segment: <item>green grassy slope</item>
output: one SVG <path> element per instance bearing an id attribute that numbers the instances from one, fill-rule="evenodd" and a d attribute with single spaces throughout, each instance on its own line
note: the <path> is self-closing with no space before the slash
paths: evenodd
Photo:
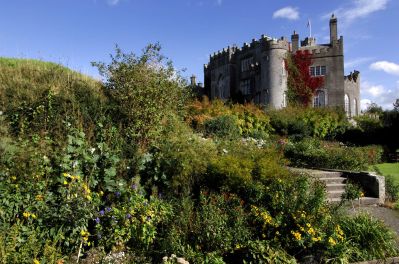
<path id="1" fill-rule="evenodd" d="M 101 82 L 90 77 L 77 72 L 55 63 L 28 59 L 0 58 L 0 111 L 4 112 L 13 123 L 13 129 L 25 133 L 49 131 L 51 129 L 60 129 L 63 125 L 63 121 L 67 120 L 83 127 L 87 127 L 96 122 L 102 111 L 106 99 L 104 95 Z"/>
<path id="2" fill-rule="evenodd" d="M 384 176 L 392 176 L 392 177 L 399 185 L 399 163 L 381 163 L 383 164 L 379 164 L 375 165 L 375 166 L 379 172 Z M 376 171 L 376 169 L 374 167 L 374 166 L 370 166 L 369 170 L 372 171 Z"/>

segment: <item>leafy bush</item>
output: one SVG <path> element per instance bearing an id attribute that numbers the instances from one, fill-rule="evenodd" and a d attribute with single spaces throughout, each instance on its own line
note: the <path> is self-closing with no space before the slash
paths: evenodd
<path id="1" fill-rule="evenodd" d="M 222 193 L 220 194 L 206 191 L 202 191 L 199 196 L 198 205 L 195 201 L 186 198 L 181 201 L 174 202 L 174 206 L 177 213 L 170 221 L 166 236 L 164 236 L 162 244 L 165 249 L 185 257 L 186 259 L 195 263 L 214 263 L 211 259 L 216 260 L 218 255 L 220 259 L 216 263 L 222 263 L 220 256 L 233 250 L 238 246 L 244 244 L 251 236 L 251 232 L 243 206 L 244 202 L 235 195 L 231 193 Z"/>
<path id="2" fill-rule="evenodd" d="M 247 247 L 244 251 L 245 256 L 243 262 L 244 263 L 252 264 L 259 263 L 287 263 L 293 264 L 297 263 L 294 257 L 287 254 L 283 249 L 276 247 L 271 246 L 269 242 L 263 240 L 263 241 L 256 240 L 250 242 Z"/>
<path id="3" fill-rule="evenodd" d="M 203 138 L 198 135 L 193 133 L 185 124 L 170 120 L 168 127 L 165 131 L 162 141 L 152 147 L 144 156 L 140 170 L 140 173 L 143 184 L 147 191 L 156 188 L 157 192 L 161 192 L 165 195 L 188 194 L 192 192 L 193 188 L 202 182 L 210 160 L 217 154 L 216 144 L 211 140 Z"/>
<path id="4" fill-rule="evenodd" d="M 358 171 L 367 169 L 369 164 L 379 163 L 381 156 L 382 148 L 377 146 L 359 147 L 347 147 L 347 146 L 332 142 L 322 142 L 315 139 L 305 139 L 298 142 L 290 142 L 285 146 L 284 153 L 287 159 L 289 159 L 292 166 L 305 167 L 327 168 L 334 169 L 351 170 Z"/>
<path id="5" fill-rule="evenodd" d="M 237 123 L 238 119 L 234 116 L 220 116 L 215 118 L 207 120 L 204 124 L 205 130 L 205 132 L 207 136 L 212 135 L 214 135 L 221 138 L 236 139 L 240 136 L 240 129 Z"/>
<path id="6" fill-rule="evenodd" d="M 249 137 L 267 139 L 273 130 L 270 125 L 270 119 L 259 107 L 252 104 L 242 105 L 241 104 L 225 105 L 221 100 L 215 100 L 210 103 L 206 97 L 201 101 L 195 101 L 188 105 L 188 113 L 186 116 L 186 122 L 190 124 L 195 129 L 200 132 L 204 131 L 208 132 L 206 125 L 212 124 L 214 122 L 227 122 L 228 119 L 235 120 L 233 127 L 231 120 L 232 133 L 232 136 L 236 136 L 236 125 L 239 129 L 239 135 L 243 137 Z M 219 121 L 211 121 L 214 119 Z M 220 123 L 219 127 L 223 127 Z"/>
<path id="7" fill-rule="evenodd" d="M 345 217 L 339 222 L 342 229 L 351 246 L 354 250 L 349 260 L 353 262 L 375 259 L 384 259 L 388 257 L 396 256 L 398 254 L 398 250 L 394 235 L 381 221 L 374 219 L 368 215 L 362 214 L 353 217 Z"/>
<path id="8" fill-rule="evenodd" d="M 110 108 L 113 120 L 120 122 L 125 129 L 128 136 L 137 140 L 141 145 L 146 144 L 157 137 L 162 129 L 162 120 L 170 114 L 182 111 L 185 101 L 189 97 L 188 89 L 185 89 L 185 81 L 173 67 L 172 63 L 166 60 L 164 56 L 160 54 L 161 48 L 159 44 L 150 44 L 144 49 L 142 54 L 138 56 L 133 53 L 123 53 L 121 49 L 116 46 L 115 55 L 111 55 L 111 61 L 109 64 L 101 63 L 93 63 L 93 65 L 98 67 L 100 73 L 105 79 L 105 92 L 110 101 Z"/>
<path id="9" fill-rule="evenodd" d="M 344 114 L 336 109 L 322 108 L 310 108 L 288 107 L 280 110 L 270 110 L 267 112 L 270 117 L 270 123 L 271 125 L 279 135 L 285 136 L 290 135 L 304 137 L 310 136 L 322 139 L 325 138 L 333 138 L 344 131 L 348 125 L 347 121 Z"/>
<path id="10" fill-rule="evenodd" d="M 96 232 L 99 245 L 103 245 L 107 250 L 120 251 L 129 248 L 134 248 L 135 252 L 141 249 L 146 249 L 153 244 L 157 234 L 158 225 L 167 218 L 170 217 L 171 209 L 167 203 L 155 197 L 147 199 L 140 193 L 138 183 L 132 183 L 131 187 L 122 192 L 117 191 L 113 194 L 108 194 L 108 200 L 113 202 L 109 205 L 104 205 L 98 212 L 95 219 L 96 225 Z"/>
<path id="11" fill-rule="evenodd" d="M 387 200 L 392 201 L 390 202 L 395 202 L 399 200 L 399 185 L 394 179 L 392 176 L 386 176 L 385 179 L 385 191 Z"/>

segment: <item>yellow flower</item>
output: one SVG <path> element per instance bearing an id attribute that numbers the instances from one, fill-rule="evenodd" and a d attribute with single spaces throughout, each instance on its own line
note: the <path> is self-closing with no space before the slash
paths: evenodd
<path id="1" fill-rule="evenodd" d="M 321 237 L 312 237 L 312 241 L 315 242 L 321 241 Z"/>
<path id="2" fill-rule="evenodd" d="M 308 231 L 309 234 L 311 235 L 315 235 L 315 230 L 313 228 L 309 228 Z"/>
<path id="3" fill-rule="evenodd" d="M 65 179 L 63 183 L 65 185 L 67 185 L 68 183 Z"/>
<path id="4" fill-rule="evenodd" d="M 11 179 L 14 181 L 17 179 L 16 176 L 11 176 Z"/>
<path id="5" fill-rule="evenodd" d="M 36 195 L 35 199 L 38 201 L 43 201 L 43 195 L 39 194 L 37 195 Z"/>
<path id="6" fill-rule="evenodd" d="M 36 215 L 32 213 L 31 216 L 34 220 L 35 219 L 38 217 Z"/>
<path id="7" fill-rule="evenodd" d="M 301 240 L 301 233 L 299 232 L 291 231 L 291 233 L 294 237 L 296 240 Z"/>
<path id="8" fill-rule="evenodd" d="M 312 224 L 308 223 L 305 225 L 309 228 L 312 226 L 310 225 Z"/>
<path id="9" fill-rule="evenodd" d="M 34 259 L 33 262 L 33 264 L 40 264 L 40 262 L 36 259 Z"/>
<path id="10" fill-rule="evenodd" d="M 328 241 L 331 246 L 335 246 L 336 245 L 336 241 L 331 237 L 330 236 Z"/>
<path id="11" fill-rule="evenodd" d="M 28 218 L 32 215 L 28 212 L 24 212 L 23 215 L 25 218 Z"/>

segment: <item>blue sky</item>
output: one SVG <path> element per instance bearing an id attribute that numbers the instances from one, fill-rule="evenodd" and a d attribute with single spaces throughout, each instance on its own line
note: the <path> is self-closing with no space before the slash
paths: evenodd
<path id="1" fill-rule="evenodd" d="M 363 108 L 367 103 L 374 102 L 386 108 L 392 108 L 392 104 L 399 95 L 399 0 L 337 0 L 327 1 L 313 0 L 281 1 L 260 0 L 96 0 L 0 0 L 0 56 L 11 57 L 34 58 L 57 62 L 98 78 L 97 70 L 89 65 L 91 61 L 108 61 L 116 43 L 124 50 L 139 53 L 146 44 L 159 41 L 163 48 L 163 53 L 172 60 L 177 69 L 185 69 L 184 76 L 196 75 L 201 82 L 203 78 L 203 64 L 207 63 L 211 53 L 233 44 L 240 46 L 245 42 L 250 42 L 252 38 L 259 38 L 263 34 L 273 37 L 290 36 L 295 29 L 299 34 L 301 39 L 308 35 L 307 20 L 311 20 L 313 34 L 319 43 L 327 43 L 329 34 L 328 19 L 333 11 L 338 18 L 338 33 L 344 36 L 345 58 L 345 73 L 360 69 L 362 82 L 361 93 Z"/>

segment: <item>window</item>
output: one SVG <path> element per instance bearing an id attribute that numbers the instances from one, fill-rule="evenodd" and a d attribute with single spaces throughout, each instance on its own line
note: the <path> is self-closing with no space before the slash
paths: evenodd
<path id="1" fill-rule="evenodd" d="M 349 97 L 346 93 L 344 99 L 344 104 L 345 104 L 344 106 L 345 112 L 348 118 L 349 116 L 350 118 L 350 102 Z"/>
<path id="2" fill-rule="evenodd" d="M 251 94 L 251 83 L 250 79 L 245 79 L 247 80 L 242 80 L 240 84 L 240 91 L 241 91 L 243 95 L 247 95 Z"/>
<path id="3" fill-rule="evenodd" d="M 325 95 L 325 91 L 321 90 L 318 90 L 314 98 L 313 105 L 315 107 L 324 107 L 326 105 L 325 102 L 326 100 Z"/>
<path id="4" fill-rule="evenodd" d="M 326 75 L 326 66 L 313 66 L 311 67 L 310 68 L 310 75 L 313 76 L 322 76 Z"/>
<path id="5" fill-rule="evenodd" d="M 326 75 L 326 66 L 320 66 L 321 70 L 320 71 L 322 76 Z"/>
<path id="6" fill-rule="evenodd" d="M 311 76 L 315 76 L 315 67 L 310 67 L 310 74 Z"/>
<path id="7" fill-rule="evenodd" d="M 253 65 L 253 57 L 249 57 L 251 58 L 243 59 L 241 62 L 241 70 L 242 72 L 249 71 L 251 68 L 252 63 Z"/>

